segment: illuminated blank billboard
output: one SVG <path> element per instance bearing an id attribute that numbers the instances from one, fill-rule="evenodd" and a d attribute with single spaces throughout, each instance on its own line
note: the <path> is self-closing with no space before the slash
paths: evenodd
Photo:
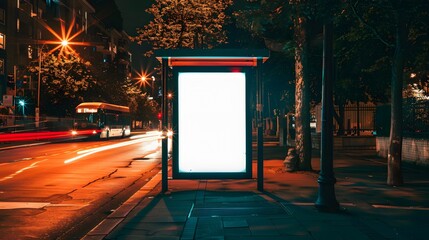
<path id="1" fill-rule="evenodd" d="M 177 72 L 177 88 L 178 94 L 177 101 L 178 107 L 175 112 L 177 116 L 177 148 L 178 152 L 176 169 L 179 174 L 210 174 L 228 173 L 226 174 L 240 173 L 245 174 L 249 172 L 248 159 L 247 152 L 249 140 L 251 136 L 247 136 L 246 111 L 246 74 L 242 72 Z"/>

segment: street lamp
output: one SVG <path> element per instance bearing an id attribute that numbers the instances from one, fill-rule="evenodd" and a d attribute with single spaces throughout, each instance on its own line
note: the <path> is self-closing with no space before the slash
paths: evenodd
<path id="1" fill-rule="evenodd" d="M 154 89 L 155 77 L 154 76 L 150 77 L 152 78 L 152 84 L 151 82 L 152 91 L 152 96 L 155 97 L 154 94 L 155 96 L 154 91 L 155 93 Z"/>

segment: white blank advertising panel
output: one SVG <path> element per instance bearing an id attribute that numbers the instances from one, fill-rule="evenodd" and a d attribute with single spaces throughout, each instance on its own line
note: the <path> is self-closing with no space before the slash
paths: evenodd
<path id="1" fill-rule="evenodd" d="M 246 77 L 244 72 L 178 72 L 178 128 L 179 132 L 178 143 L 178 169 L 180 173 L 241 173 L 246 172 Z"/>

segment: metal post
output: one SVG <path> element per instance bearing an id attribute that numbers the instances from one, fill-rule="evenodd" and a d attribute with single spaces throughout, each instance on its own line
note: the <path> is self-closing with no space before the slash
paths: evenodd
<path id="1" fill-rule="evenodd" d="M 13 66 L 13 70 L 14 88 L 13 105 L 13 123 L 15 126 L 16 122 L 16 117 L 18 109 L 17 106 L 17 66 L 15 65 Z"/>
<path id="2" fill-rule="evenodd" d="M 155 88 L 154 90 L 155 84 L 154 85 L 155 81 L 155 77 L 153 76 L 151 76 L 152 81 L 151 84 L 152 92 L 152 96 L 155 100 Z"/>
<path id="3" fill-rule="evenodd" d="M 162 73 L 161 77 L 162 85 L 162 127 L 162 164 L 162 192 L 168 192 L 168 138 L 167 134 L 168 128 L 167 130 L 168 112 L 167 86 L 168 68 L 168 58 L 162 58 Z"/>
<path id="4" fill-rule="evenodd" d="M 322 120 L 321 137 L 321 153 L 320 166 L 321 164 L 320 174 L 318 179 L 319 187 L 318 198 L 315 204 L 316 208 L 323 211 L 335 211 L 339 209 L 339 204 L 336 199 L 334 186 L 336 182 L 333 170 L 333 90 L 333 25 L 331 21 L 324 24 L 323 57 L 322 86 L 322 109 L 321 116 Z"/>
<path id="5" fill-rule="evenodd" d="M 41 67 L 42 57 L 42 53 L 43 45 L 42 48 L 38 47 L 38 61 L 39 67 L 38 76 L 37 95 L 37 105 L 35 111 L 35 125 L 37 129 L 39 127 L 40 117 L 40 104 L 41 80 Z"/>
<path id="6" fill-rule="evenodd" d="M 15 104 L 16 106 L 15 101 L 17 94 L 17 66 L 15 65 L 13 66 L 13 70 L 14 86 L 14 106 Z"/>
<path id="7" fill-rule="evenodd" d="M 258 191 L 264 191 L 263 182 L 264 177 L 263 150 L 263 120 L 262 87 L 262 73 L 261 69 L 262 65 L 262 59 L 257 59 L 256 73 L 257 95 L 256 103 L 257 119 L 257 175 L 257 187 Z"/>

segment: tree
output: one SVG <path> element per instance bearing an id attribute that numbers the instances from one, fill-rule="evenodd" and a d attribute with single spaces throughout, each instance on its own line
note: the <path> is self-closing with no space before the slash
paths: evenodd
<path id="1" fill-rule="evenodd" d="M 205 48 L 209 49 L 227 42 L 226 32 L 223 27 L 227 19 L 225 12 L 226 8 L 231 5 L 232 0 L 210 0 L 204 1 L 182 0 L 156 0 L 152 6 L 145 11 L 153 17 L 149 23 L 141 28 L 137 28 L 137 36 L 130 38 L 140 45 L 148 45 L 150 50 L 144 54 L 148 57 L 152 56 L 154 50 L 158 49 L 197 48 Z M 137 109 L 146 109 L 152 112 L 157 106 L 156 101 L 143 101 L 144 96 L 139 96 L 141 104 L 135 105 Z M 150 116 L 143 114 L 139 116 L 154 121 L 152 117 L 157 115 L 155 114 Z"/>
<path id="2" fill-rule="evenodd" d="M 145 11 L 153 16 L 153 20 L 147 25 L 142 28 L 137 28 L 137 36 L 131 38 L 139 44 L 147 43 L 152 46 L 152 49 L 197 48 L 211 48 L 227 41 L 225 32 L 223 26 L 227 17 L 224 12 L 227 7 L 232 3 L 232 0 L 211 0 L 203 1 L 181 0 L 156 0 L 154 4 Z M 146 55 L 151 55 L 153 51 L 149 51 Z"/>
<path id="3" fill-rule="evenodd" d="M 308 67 L 309 69 L 308 60 L 308 38 L 307 27 L 308 21 L 307 17 L 304 13 L 305 8 L 302 8 L 297 5 L 306 1 L 296 0 L 298 1 L 291 1 L 291 3 L 296 5 L 295 16 L 293 20 L 295 49 L 295 72 L 296 80 L 295 87 L 296 85 L 295 94 L 295 121 L 296 135 L 295 139 L 296 143 L 296 149 L 300 160 L 299 169 L 304 170 L 312 170 L 311 161 L 311 147 L 310 110 L 310 85 L 308 77 Z"/>
<path id="4" fill-rule="evenodd" d="M 41 87 L 40 91 L 41 95 L 41 112 L 48 114 L 48 115 L 61 117 L 70 116 L 74 113 L 74 109 L 77 104 L 85 100 L 85 97 L 89 95 L 88 92 L 95 87 L 97 83 L 92 74 L 89 68 L 91 63 L 82 59 L 78 56 L 73 54 L 60 54 L 56 53 L 42 55 L 41 70 L 39 67 L 38 62 L 32 62 L 28 67 L 28 71 L 36 75 L 41 71 Z"/>
<path id="5" fill-rule="evenodd" d="M 315 16 L 317 12 L 318 4 L 304 0 L 291 0 L 289 1 L 261 1 L 259 5 L 252 1 L 247 1 L 251 3 L 247 9 L 240 10 L 235 13 L 235 16 L 242 27 L 246 28 L 263 38 L 267 47 L 273 51 L 281 52 L 286 56 L 293 56 L 295 68 L 295 105 L 296 149 L 300 159 L 299 166 L 299 170 L 311 170 L 311 136 L 310 121 L 311 83 L 309 62 L 310 60 L 309 40 L 313 33 L 308 26 L 313 26 Z M 319 76 L 321 69 L 319 68 Z"/>
<path id="6" fill-rule="evenodd" d="M 122 105 L 129 105 L 129 98 L 128 91 L 133 91 L 128 88 L 131 87 L 137 87 L 131 84 L 130 79 L 127 80 L 126 75 L 121 72 L 119 68 L 120 64 L 114 60 L 113 61 L 103 62 L 99 62 L 93 65 L 92 68 L 94 74 L 98 80 L 98 87 L 97 92 L 91 97 L 95 99 L 94 100 L 107 102 Z"/>
<path id="7" fill-rule="evenodd" d="M 399 0 L 385 0 L 376 2 L 366 2 L 364 5 L 357 1 L 350 1 L 349 5 L 353 12 L 366 32 L 370 32 L 372 37 L 377 39 L 385 45 L 388 50 L 390 63 L 391 89 L 391 110 L 390 133 L 388 157 L 388 169 L 387 184 L 395 186 L 403 184 L 403 180 L 401 168 L 402 154 L 402 128 L 403 124 L 402 107 L 402 99 L 404 75 L 412 69 L 419 68 L 421 65 L 410 59 L 421 59 L 422 56 L 427 56 L 427 47 L 424 46 L 428 39 L 428 10 L 429 2 L 422 0 L 405 1 Z M 413 56 L 408 53 L 415 53 L 416 51 L 425 53 L 416 54 Z"/>
<path id="8" fill-rule="evenodd" d="M 334 89 L 335 103 L 338 107 L 338 113 L 334 111 L 334 116 L 339 126 L 337 134 L 344 135 L 344 109 L 346 104 L 352 103 L 367 102 L 369 101 L 375 103 L 388 101 L 388 95 L 389 81 L 385 76 L 390 74 L 389 69 L 390 63 L 389 58 L 386 54 L 390 50 L 382 42 L 373 37 L 373 33 L 369 31 L 362 31 L 363 26 L 353 13 L 353 9 L 346 5 L 342 6 L 341 11 L 337 11 L 335 15 L 334 21 L 336 33 L 335 46 L 336 74 Z M 386 30 L 387 25 L 380 18 L 377 25 Z"/>
<path id="9" fill-rule="evenodd" d="M 147 93 L 138 93 L 136 94 L 131 96 L 130 109 L 131 113 L 136 120 L 141 120 L 145 121 L 156 122 L 158 121 L 157 116 L 158 111 L 159 113 L 159 106 L 157 102 L 152 99 L 152 100 L 149 99 Z"/>
<path id="10" fill-rule="evenodd" d="M 394 22 L 396 23 L 395 32 L 395 48 L 392 63 L 391 90 L 391 116 L 390 133 L 388 157 L 388 167 L 387 184 L 395 186 L 402 185 L 403 183 L 403 178 L 401 169 L 402 153 L 402 142 L 403 138 L 402 127 L 403 118 L 402 113 L 402 101 L 403 81 L 403 77 L 405 58 L 405 53 L 408 37 L 408 29 L 406 25 L 407 20 L 404 11 L 402 1 L 398 1 L 393 7 L 394 15 Z"/>
<path id="11" fill-rule="evenodd" d="M 158 103 L 154 100 L 149 100 L 147 94 L 143 92 L 141 87 L 135 79 L 127 78 L 118 66 L 120 65 L 116 57 L 112 62 L 100 63 L 92 66 L 94 74 L 98 80 L 97 83 L 97 88 L 92 91 L 92 95 L 87 99 L 93 101 L 103 101 L 122 105 L 129 106 L 131 114 L 133 120 L 150 121 L 155 121 L 158 110 Z"/>

